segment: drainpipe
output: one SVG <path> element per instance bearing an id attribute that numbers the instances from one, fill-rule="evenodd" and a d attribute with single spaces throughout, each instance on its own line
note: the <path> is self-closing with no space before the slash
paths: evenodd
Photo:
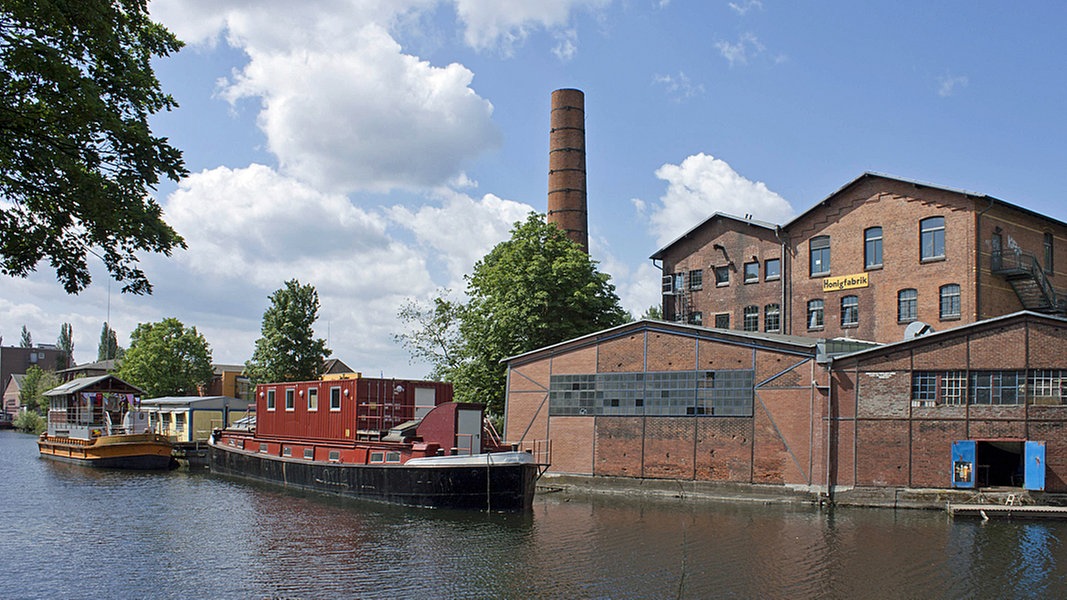
<path id="1" fill-rule="evenodd" d="M 827 435 L 824 441 L 826 458 L 825 469 L 825 492 L 828 500 L 832 501 L 830 476 L 831 454 L 831 435 L 833 423 L 832 408 L 832 400 L 834 387 L 832 374 L 833 372 L 832 366 L 833 360 L 831 357 L 827 364 L 828 387 L 826 411 L 827 417 Z"/>
<path id="2" fill-rule="evenodd" d="M 782 230 L 781 226 L 775 225 L 775 234 L 780 243 L 780 277 L 781 289 L 780 312 L 780 333 L 785 334 L 791 334 L 791 307 L 787 307 L 786 303 L 787 293 L 786 287 L 787 281 L 791 281 L 786 275 L 787 270 L 786 265 L 786 242 L 782 235 Z"/>
<path id="3" fill-rule="evenodd" d="M 976 270 L 975 321 L 981 320 L 982 316 L 981 307 L 981 260 L 980 256 L 981 252 L 981 222 L 984 214 L 993 208 L 995 201 L 994 197 L 987 196 L 989 202 L 989 206 L 977 213 L 976 222 L 975 238 L 976 246 Z"/>

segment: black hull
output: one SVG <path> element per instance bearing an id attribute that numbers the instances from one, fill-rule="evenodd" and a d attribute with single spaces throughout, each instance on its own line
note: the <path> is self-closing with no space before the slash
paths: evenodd
<path id="1" fill-rule="evenodd" d="M 170 455 L 165 457 L 150 455 L 114 457 L 86 459 L 48 454 L 40 454 L 44 458 L 59 462 L 95 468 L 135 470 L 169 470 L 177 467 L 177 463 Z"/>
<path id="2" fill-rule="evenodd" d="M 526 511 L 531 509 L 538 475 L 538 465 L 530 463 L 483 465 L 415 466 L 393 465 L 358 465 L 301 461 L 245 452 L 214 445 L 210 448 L 210 467 L 213 473 L 277 484 L 288 487 L 380 502 L 417 507 L 489 511 Z"/>

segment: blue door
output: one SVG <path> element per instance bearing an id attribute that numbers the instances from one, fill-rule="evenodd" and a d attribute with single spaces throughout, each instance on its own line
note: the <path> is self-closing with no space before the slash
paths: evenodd
<path id="1" fill-rule="evenodd" d="M 1043 491 L 1045 487 L 1045 442 L 1041 441 L 1026 441 L 1025 445 L 1024 460 L 1025 464 L 1024 469 L 1024 486 L 1025 490 Z"/>
<path id="2" fill-rule="evenodd" d="M 975 488 L 975 472 L 976 442 L 972 440 L 955 441 L 952 445 L 952 485 L 956 488 Z"/>

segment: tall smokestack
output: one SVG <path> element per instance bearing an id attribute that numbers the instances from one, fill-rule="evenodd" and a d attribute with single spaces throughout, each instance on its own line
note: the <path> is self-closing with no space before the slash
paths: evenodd
<path id="1" fill-rule="evenodd" d="M 584 105 L 584 93 L 576 89 L 560 89 L 552 92 L 547 222 L 555 224 L 588 253 L 588 234 Z"/>

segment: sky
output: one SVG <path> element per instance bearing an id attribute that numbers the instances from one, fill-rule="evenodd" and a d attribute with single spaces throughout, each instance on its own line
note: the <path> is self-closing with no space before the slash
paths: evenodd
<path id="1" fill-rule="evenodd" d="M 660 272 L 649 256 L 717 211 L 783 224 L 867 171 L 985 194 L 1067 221 L 1066 35 L 1067 2 L 778 2 L 770 0 L 304 0 L 152 0 L 149 12 L 187 44 L 178 54 L 155 61 L 156 75 L 181 108 L 152 117 L 152 128 L 182 150 L 190 176 L 153 191 L 167 221 L 189 244 L 169 257 L 144 253 L 139 264 L 155 287 L 152 296 L 121 295 L 100 264 L 93 264 L 94 283 L 79 295 L 66 295 L 46 261 L 29 278 L 0 277 L 0 334 L 4 345 L 18 345 L 23 325 L 37 343 L 56 343 L 62 323 L 72 324 L 77 363 L 95 361 L 102 324 L 109 320 L 124 347 L 136 325 L 174 317 L 205 335 L 216 363 L 241 364 L 250 359 L 271 294 L 292 279 L 316 286 L 321 306 L 315 331 L 344 363 L 367 376 L 424 377 L 430 370 L 394 339 L 406 327 L 396 316 L 402 305 L 444 295 L 461 299 L 471 267 L 531 212 L 546 213 L 551 92 L 572 87 L 585 92 L 590 254 L 613 283 L 624 307 L 636 317 L 660 302 Z"/>

